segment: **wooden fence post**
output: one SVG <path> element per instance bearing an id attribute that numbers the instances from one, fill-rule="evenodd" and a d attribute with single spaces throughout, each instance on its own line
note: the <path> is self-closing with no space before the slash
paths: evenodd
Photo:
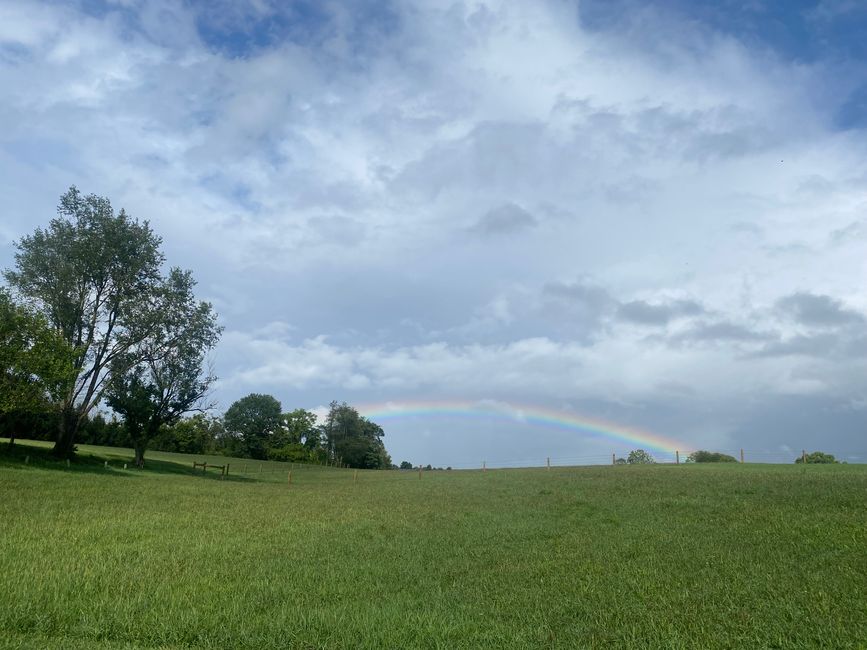
<path id="1" fill-rule="evenodd" d="M 204 462 L 203 465 L 203 474 L 206 473 L 207 467 L 207 462 Z"/>
<path id="2" fill-rule="evenodd" d="M 744 463 L 744 451 L 741 447 L 740 452 L 740 462 L 743 463 Z"/>
<path id="3" fill-rule="evenodd" d="M 614 453 L 612 453 L 612 465 L 616 465 L 616 454 Z"/>
<path id="4" fill-rule="evenodd" d="M 551 466 L 550 461 L 550 457 L 548 457 L 547 460 L 547 469 L 550 470 Z"/>
<path id="5" fill-rule="evenodd" d="M 806 451 L 804 450 L 802 450 L 802 463 L 805 464 L 806 464 Z"/>
<path id="6" fill-rule="evenodd" d="M 483 461 L 483 468 L 482 466 L 483 472 L 486 472 L 486 463 L 487 462 Z"/>
<path id="7" fill-rule="evenodd" d="M 423 466 L 419 465 L 418 470 L 419 480 L 421 480 L 422 476 L 422 467 Z"/>
<path id="8" fill-rule="evenodd" d="M 676 450 L 676 464 L 680 465 L 679 464 L 679 450 Z"/>

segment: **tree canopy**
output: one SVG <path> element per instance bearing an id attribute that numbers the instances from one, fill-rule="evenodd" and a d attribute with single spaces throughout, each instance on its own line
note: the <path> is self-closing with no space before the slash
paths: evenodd
<path id="1" fill-rule="evenodd" d="M 322 428 L 331 457 L 350 467 L 376 469 L 384 469 L 391 467 L 391 458 L 387 453 L 382 439 L 384 432 L 380 426 L 360 415 L 356 409 L 343 402 L 331 401 L 328 414 Z"/>
<path id="2" fill-rule="evenodd" d="M 654 458 L 646 451 L 642 449 L 631 450 L 627 458 L 627 464 L 651 464 L 655 463 Z"/>
<path id="3" fill-rule="evenodd" d="M 157 301 L 162 317 L 154 325 L 147 336 L 113 361 L 105 400 L 115 412 L 123 416 L 135 451 L 135 463 L 142 466 L 147 443 L 156 436 L 163 425 L 173 424 L 185 413 L 200 407 L 215 377 L 204 369 L 205 355 L 217 343 L 221 331 L 210 303 L 196 301 L 193 293 L 194 281 L 190 272 L 173 269 L 159 290 Z"/>
<path id="4" fill-rule="evenodd" d="M 280 403 L 277 399 L 270 395 L 252 393 L 234 402 L 225 413 L 224 424 L 228 432 L 238 437 L 241 443 L 241 448 L 244 454 L 256 459 L 266 459 L 271 437 L 280 432 L 283 424 L 282 419 L 282 408 Z"/>
<path id="5" fill-rule="evenodd" d="M 710 462 L 737 462 L 736 457 L 719 452 L 712 452 L 704 450 L 699 450 L 691 453 L 687 458 L 687 462 L 705 463 Z"/>
<path id="6" fill-rule="evenodd" d="M 816 451 L 797 458 L 793 461 L 797 464 L 803 463 L 812 464 L 834 464 L 838 462 L 833 454 L 831 454 L 819 451 Z"/>
<path id="7" fill-rule="evenodd" d="M 42 315 L 15 303 L 6 291 L 0 290 L 0 412 L 23 411 L 43 409 L 46 405 L 64 392 L 73 376 L 73 349 L 53 331 Z"/>
<path id="8" fill-rule="evenodd" d="M 140 223 L 121 210 L 116 214 L 108 199 L 91 194 L 86 196 L 73 186 L 61 197 L 57 215 L 45 229 L 39 228 L 16 243 L 15 268 L 4 272 L 5 279 L 16 294 L 35 306 L 66 344 L 75 350 L 72 363 L 74 378 L 59 401 L 62 415 L 54 452 L 62 456 L 71 452 L 78 426 L 102 398 L 107 386 L 108 368 L 124 357 L 131 363 L 130 351 L 150 335 L 163 316 L 155 309 L 162 279 L 160 272 L 163 256 L 160 250 L 161 241 L 145 222 Z"/>

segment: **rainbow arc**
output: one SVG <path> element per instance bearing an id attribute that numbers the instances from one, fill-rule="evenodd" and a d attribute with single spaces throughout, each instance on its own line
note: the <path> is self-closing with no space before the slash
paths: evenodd
<path id="1" fill-rule="evenodd" d="M 582 434 L 661 452 L 690 451 L 691 446 L 679 440 L 644 429 L 624 425 L 601 419 L 539 406 L 521 405 L 484 400 L 477 401 L 399 401 L 361 405 L 358 412 L 374 421 L 432 417 L 472 418 L 504 421 L 577 432 Z"/>

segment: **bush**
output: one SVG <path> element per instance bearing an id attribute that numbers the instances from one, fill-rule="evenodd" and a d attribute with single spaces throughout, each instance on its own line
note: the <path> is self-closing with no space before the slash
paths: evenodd
<path id="1" fill-rule="evenodd" d="M 703 463 L 726 462 L 737 462 L 737 459 L 729 455 L 718 452 L 712 452 L 703 450 L 699 450 L 690 454 L 687 459 L 688 462 Z"/>
<path id="2" fill-rule="evenodd" d="M 301 444 L 288 444 L 279 448 L 271 448 L 267 449 L 267 454 L 268 460 L 286 462 L 309 462 L 312 458 L 309 450 Z"/>
<path id="3" fill-rule="evenodd" d="M 642 449 L 638 449 L 630 452 L 627 458 L 627 464 L 651 464 L 655 463 L 654 458 L 646 451 Z"/>
<path id="4" fill-rule="evenodd" d="M 811 464 L 835 464 L 839 462 L 835 459 L 834 455 L 819 451 L 816 451 L 806 455 L 806 463 Z M 804 462 L 804 456 L 800 456 L 793 461 L 797 464 Z"/>

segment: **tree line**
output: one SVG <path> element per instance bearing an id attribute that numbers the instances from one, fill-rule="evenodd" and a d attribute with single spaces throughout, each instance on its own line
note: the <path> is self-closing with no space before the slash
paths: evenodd
<path id="1" fill-rule="evenodd" d="M 333 461 L 356 467 L 389 467 L 391 462 L 382 442 L 383 430 L 345 403 L 332 402 L 325 422 L 317 423 L 315 414 L 299 409 L 286 414 L 273 396 L 252 394 L 233 403 L 222 418 L 205 415 L 215 406 L 207 398 L 216 378 L 206 361 L 223 332 L 212 305 L 195 297 L 193 272 L 175 267 L 166 270 L 161 240 L 146 221 L 139 222 L 122 209 L 116 213 L 107 197 L 83 194 L 74 186 L 61 196 L 56 218 L 15 243 L 14 267 L 3 272 L 6 286 L 0 287 L 0 429 L 14 445 L 15 435 L 54 439 L 53 454 L 66 458 L 74 453 L 76 442 L 129 445 L 134 449 L 136 465 L 142 466 L 147 448 L 196 453 L 228 453 L 259 459 Z M 115 417 L 101 415 L 100 408 L 108 408 Z"/>

